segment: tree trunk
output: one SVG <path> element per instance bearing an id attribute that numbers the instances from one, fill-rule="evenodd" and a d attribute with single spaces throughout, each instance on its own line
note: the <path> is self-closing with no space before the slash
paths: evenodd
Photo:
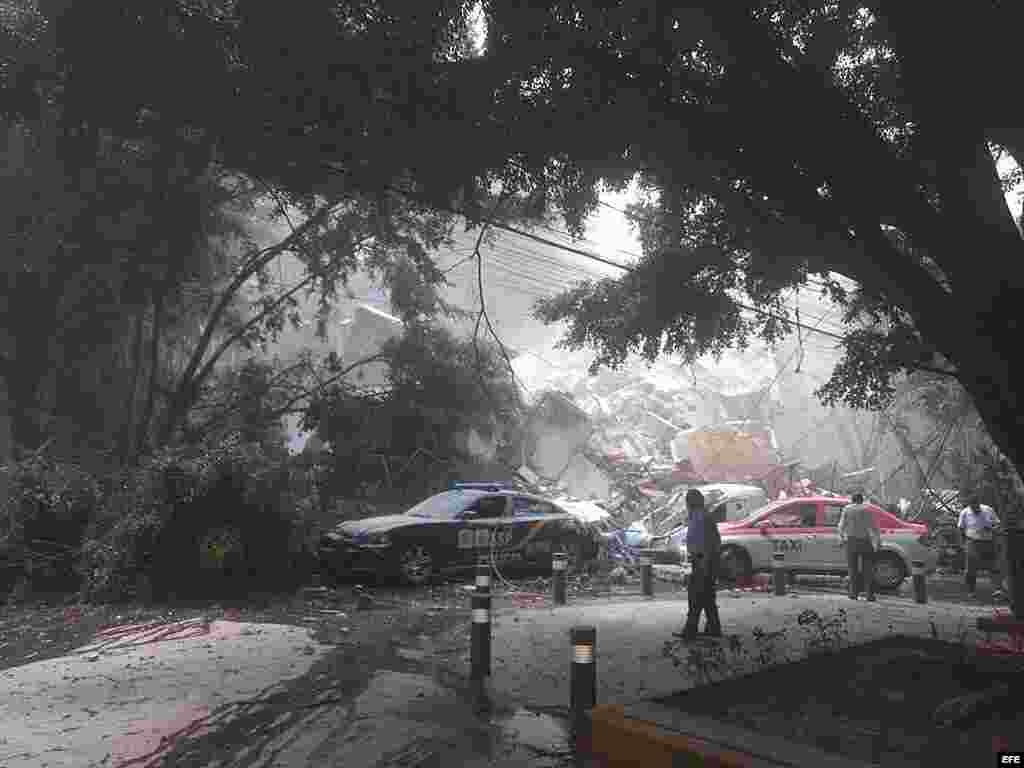
<path id="1" fill-rule="evenodd" d="M 154 408 L 157 382 L 159 371 L 159 346 L 162 329 L 162 319 L 164 308 L 164 299 L 162 292 L 154 295 L 152 304 L 153 312 L 149 357 L 150 369 L 145 404 L 141 419 L 138 424 L 135 439 L 135 455 L 141 454 L 146 445 Z"/>
<path id="2" fill-rule="evenodd" d="M 8 394 L 7 380 L 5 375 L 0 374 L 0 470 L 3 470 L 12 459 L 12 448 L 10 410 L 10 400 Z M 7 518 L 8 508 L 8 494 L 9 490 L 8 475 L 7 471 L 0 471 L 0 514 L 3 518 Z"/>
<path id="3" fill-rule="evenodd" d="M 11 418 L 11 409 L 12 403 L 8 386 L 8 374 L 12 371 L 15 358 L 15 337 L 5 329 L 0 328 L 0 399 L 0 470 L 4 468 L 13 458 Z M 0 515 L 5 518 L 8 511 L 8 472 L 0 471 Z M 0 297 L 0 317 L 7 317 L 8 307 L 7 297 Z"/>
<path id="4" fill-rule="evenodd" d="M 137 432 L 138 423 L 137 402 L 138 386 L 143 366 L 143 349 L 145 318 L 145 304 L 138 308 L 135 318 L 134 338 L 132 344 L 132 355 L 133 367 L 130 384 L 128 390 L 127 421 L 122 440 L 121 452 L 123 461 L 133 463 L 138 455 L 137 449 L 138 445 Z"/>

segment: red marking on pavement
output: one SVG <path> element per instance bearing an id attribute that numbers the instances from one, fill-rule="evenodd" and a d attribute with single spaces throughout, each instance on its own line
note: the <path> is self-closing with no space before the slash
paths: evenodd
<path id="1" fill-rule="evenodd" d="M 762 591 L 769 591 L 771 587 L 769 578 L 760 574 L 752 577 L 741 577 L 737 580 L 733 591 L 755 592 Z"/>
<path id="2" fill-rule="evenodd" d="M 514 607 L 521 609 L 544 607 L 547 603 L 548 599 L 548 595 L 537 593 L 513 593 L 511 596 Z"/>
<path id="3" fill-rule="evenodd" d="M 1024 635 L 1016 627 L 1008 629 L 1008 639 L 1002 641 L 980 640 L 976 643 L 977 650 L 984 655 L 1024 655 Z M 993 621 L 1001 623 L 1010 623 L 1016 621 L 1011 613 L 1003 609 L 995 608 L 993 612 Z"/>
<path id="4" fill-rule="evenodd" d="M 140 720 L 131 724 L 127 733 L 113 740 L 111 757 L 114 768 L 153 768 L 158 764 L 165 753 L 172 749 L 179 740 L 202 734 L 206 729 L 210 711 L 206 706 L 186 704 L 181 706 L 171 718 L 164 720 Z"/>

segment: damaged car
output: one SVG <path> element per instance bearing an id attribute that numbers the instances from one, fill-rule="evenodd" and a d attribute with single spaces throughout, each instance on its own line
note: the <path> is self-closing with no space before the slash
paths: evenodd
<path id="1" fill-rule="evenodd" d="M 447 491 L 430 496 L 402 514 L 373 517 L 341 523 L 321 538 L 318 552 L 322 573 L 337 580 L 349 574 L 372 574 L 410 585 L 422 585 L 441 575 L 469 571 L 483 557 L 503 569 L 550 572 L 554 552 L 569 554 L 570 568 L 583 568 L 598 555 L 599 543 L 586 521 L 548 500 L 501 483 L 458 483 Z"/>
<path id="2" fill-rule="evenodd" d="M 644 527 L 634 533 L 631 543 L 644 556 L 651 558 L 654 563 L 675 564 L 680 562 L 680 546 L 685 543 L 688 515 L 685 503 L 685 495 L 690 486 L 674 493 L 669 504 L 655 512 L 640 524 Z M 702 493 L 712 518 L 717 522 L 729 522 L 742 519 L 770 502 L 767 492 L 759 486 L 725 483 L 691 486 Z"/>

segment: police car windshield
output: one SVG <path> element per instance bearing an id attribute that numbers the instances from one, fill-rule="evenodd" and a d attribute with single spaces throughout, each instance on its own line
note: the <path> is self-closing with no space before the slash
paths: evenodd
<path id="1" fill-rule="evenodd" d="M 469 490 L 461 490 L 457 491 L 447 491 L 430 497 L 411 508 L 406 514 L 410 516 L 434 519 L 456 519 L 470 504 L 481 496 L 484 492 Z"/>

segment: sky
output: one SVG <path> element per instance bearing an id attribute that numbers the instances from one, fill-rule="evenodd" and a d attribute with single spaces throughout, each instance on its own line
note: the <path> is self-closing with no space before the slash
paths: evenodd
<path id="1" fill-rule="evenodd" d="M 611 261 L 627 264 L 642 252 L 640 242 L 633 232 L 628 220 L 619 210 L 624 210 L 628 204 L 638 202 L 638 191 L 634 182 L 629 188 L 621 193 L 605 192 L 601 194 L 601 201 L 619 211 L 602 205 L 587 223 L 586 237 L 596 245 L 594 250 L 601 256 Z M 603 266 L 591 261 L 592 267 L 599 267 L 613 275 L 622 273 L 618 270 Z"/>

